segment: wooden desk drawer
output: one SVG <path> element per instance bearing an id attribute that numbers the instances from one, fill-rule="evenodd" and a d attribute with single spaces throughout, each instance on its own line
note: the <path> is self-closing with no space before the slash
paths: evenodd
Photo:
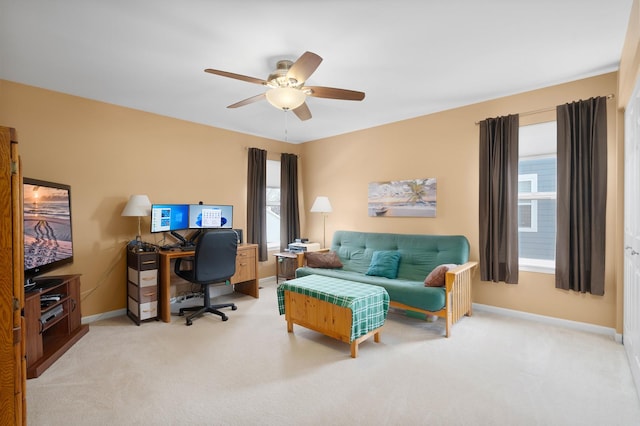
<path id="1" fill-rule="evenodd" d="M 255 263 L 252 256 L 252 258 L 238 258 L 236 262 L 236 271 L 234 275 L 231 280 L 232 283 L 242 282 L 250 280 L 256 278 Z"/>
<path id="2" fill-rule="evenodd" d="M 237 252 L 237 257 L 236 257 L 238 261 L 245 259 L 254 259 L 255 257 L 255 250 L 239 249 Z"/>

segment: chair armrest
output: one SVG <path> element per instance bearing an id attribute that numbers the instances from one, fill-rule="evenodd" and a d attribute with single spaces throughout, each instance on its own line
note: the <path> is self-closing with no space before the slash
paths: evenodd
<path id="1" fill-rule="evenodd" d="M 176 258 L 175 261 L 174 268 L 174 272 L 177 271 L 181 270 L 181 266 L 183 262 L 187 262 L 192 264 L 194 260 L 194 257 L 190 256 L 192 257 Z"/>

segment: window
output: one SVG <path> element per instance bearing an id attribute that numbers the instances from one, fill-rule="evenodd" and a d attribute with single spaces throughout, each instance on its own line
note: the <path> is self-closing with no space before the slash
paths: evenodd
<path id="1" fill-rule="evenodd" d="M 266 193 L 266 216 L 267 238 L 267 248 L 270 250 L 280 250 L 280 165 L 280 161 L 267 160 Z"/>
<path id="2" fill-rule="evenodd" d="M 556 122 L 544 123 L 520 127 L 519 140 L 519 176 L 518 199 L 519 255 L 520 270 L 555 273 L 556 213 L 557 164 L 556 157 Z"/>
<path id="3" fill-rule="evenodd" d="M 537 192 L 537 174 L 519 174 L 518 199 L 518 228 L 519 232 L 537 232 L 537 200 L 532 198 L 526 197 L 530 194 Z"/>

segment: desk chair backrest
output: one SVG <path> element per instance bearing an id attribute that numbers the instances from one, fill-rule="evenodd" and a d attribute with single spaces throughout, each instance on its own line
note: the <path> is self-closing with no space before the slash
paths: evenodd
<path id="1" fill-rule="evenodd" d="M 218 283 L 227 280 L 235 274 L 236 266 L 237 242 L 237 234 L 232 230 L 217 230 L 203 233 L 199 238 L 195 250 L 193 268 L 193 282 L 201 284 Z"/>

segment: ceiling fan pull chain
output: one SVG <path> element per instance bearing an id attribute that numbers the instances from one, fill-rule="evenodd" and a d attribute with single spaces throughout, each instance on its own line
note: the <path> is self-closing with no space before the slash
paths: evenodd
<path id="1" fill-rule="evenodd" d="M 288 125 L 287 118 L 287 114 L 288 110 L 284 110 L 284 128 L 285 142 L 288 142 L 288 134 L 287 123 Z"/>

